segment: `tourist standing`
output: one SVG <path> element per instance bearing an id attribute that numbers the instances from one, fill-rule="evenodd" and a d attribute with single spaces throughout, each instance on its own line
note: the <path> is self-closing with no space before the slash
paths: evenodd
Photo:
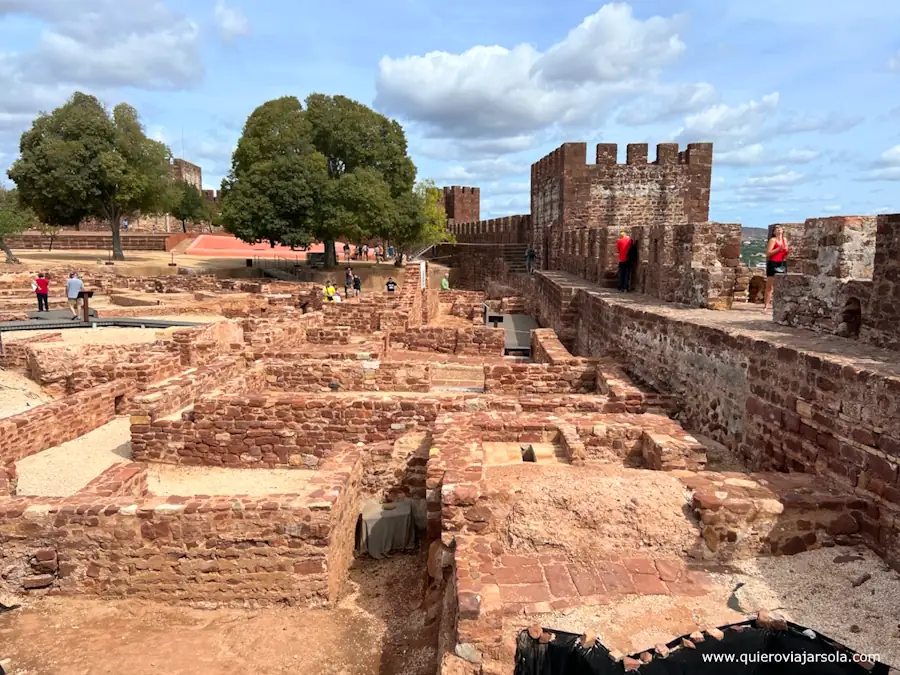
<path id="1" fill-rule="evenodd" d="M 361 293 L 361 280 L 359 276 L 354 274 L 353 281 L 353 288 L 355 297 L 359 297 Z"/>
<path id="2" fill-rule="evenodd" d="M 397 285 L 393 278 L 389 277 L 388 281 L 386 283 L 386 288 L 387 292 L 392 294 L 395 292 Z"/>
<path id="3" fill-rule="evenodd" d="M 45 277 L 45 273 L 39 273 L 37 279 L 32 283 L 36 294 L 39 312 L 48 312 L 49 310 L 48 298 L 49 290 L 49 279 Z"/>
<path id="4" fill-rule="evenodd" d="M 84 289 L 84 285 L 82 281 L 78 276 L 76 272 L 72 272 L 66 283 L 66 291 L 68 306 L 73 315 L 72 320 L 76 320 L 80 317 L 78 315 L 81 308 L 82 299 L 81 294 Z"/>
<path id="5" fill-rule="evenodd" d="M 618 271 L 619 277 L 618 292 L 626 292 L 630 290 L 631 265 L 629 255 L 632 244 L 631 238 L 622 230 L 619 238 L 616 243 L 616 247 L 618 254 Z"/>
<path id="6" fill-rule="evenodd" d="M 350 290 L 352 289 L 354 276 L 353 271 L 351 267 L 347 267 L 345 273 L 345 297 L 350 297 Z"/>
<path id="7" fill-rule="evenodd" d="M 445 274 L 441 280 L 441 291 L 450 291 L 449 277 L 449 273 L 445 273 Z"/>
<path id="8" fill-rule="evenodd" d="M 350 247 L 349 243 L 344 243 L 343 248 L 343 250 L 345 258 L 345 262 L 350 260 L 351 247 Z"/>
<path id="9" fill-rule="evenodd" d="M 388 258 L 393 260 L 394 256 L 394 248 L 391 244 L 389 247 L 388 245 Z"/>
<path id="10" fill-rule="evenodd" d="M 789 245 L 781 225 L 775 225 L 773 235 L 768 241 L 766 253 L 766 282 L 764 311 L 771 309 L 771 305 L 774 286 L 774 277 L 787 274 L 787 266 L 786 262 L 789 251 Z"/>
<path id="11" fill-rule="evenodd" d="M 534 270 L 535 251 L 534 251 L 533 247 L 529 246 L 526 252 L 526 268 L 528 273 L 532 274 Z"/>

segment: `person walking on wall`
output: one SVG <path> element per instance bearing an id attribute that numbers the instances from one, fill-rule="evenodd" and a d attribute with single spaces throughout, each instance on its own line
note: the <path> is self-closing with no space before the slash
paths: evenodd
<path id="1" fill-rule="evenodd" d="M 77 273 L 72 272 L 66 283 L 66 291 L 68 306 L 73 315 L 72 320 L 77 320 L 81 308 L 82 298 L 80 294 L 84 291 L 84 285 L 81 279 L 79 279 Z"/>
<path id="2" fill-rule="evenodd" d="M 528 274 L 532 274 L 534 270 L 535 252 L 533 247 L 529 246 L 526 252 L 526 267 Z"/>
<path id="3" fill-rule="evenodd" d="M 38 312 L 48 312 L 49 310 L 48 300 L 49 288 L 49 279 L 45 277 L 45 273 L 39 273 L 37 278 L 33 283 L 33 288 L 36 294 L 38 306 Z"/>
<path id="4" fill-rule="evenodd" d="M 787 257 L 789 253 L 789 245 L 781 225 L 775 225 L 773 235 L 768 241 L 766 253 L 766 281 L 764 311 L 771 310 L 775 276 L 787 274 Z"/>
<path id="5" fill-rule="evenodd" d="M 618 254 L 618 271 L 619 277 L 618 292 L 626 292 L 630 290 L 631 265 L 629 254 L 632 244 L 632 239 L 622 230 L 619 238 L 616 243 L 616 247 Z"/>

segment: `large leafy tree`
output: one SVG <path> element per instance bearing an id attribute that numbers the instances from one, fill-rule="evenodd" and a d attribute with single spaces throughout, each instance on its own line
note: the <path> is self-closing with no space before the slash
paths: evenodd
<path id="1" fill-rule="evenodd" d="M 327 180 L 326 158 L 314 150 L 311 139 L 311 129 L 300 102 L 296 97 L 284 97 L 262 104 L 248 118 L 233 156 L 231 170 L 222 183 L 220 218 L 224 228 L 246 242 L 268 241 L 272 246 L 278 243 L 301 247 L 312 241 Z"/>
<path id="2" fill-rule="evenodd" d="M 36 223 L 36 217 L 32 212 L 21 204 L 15 190 L 8 190 L 0 186 L 0 248 L 5 254 L 7 264 L 15 264 L 20 263 L 5 241 L 4 237 L 22 232 L 30 226 Z"/>
<path id="3" fill-rule="evenodd" d="M 122 102 L 109 113 L 97 98 L 78 92 L 67 103 L 48 114 L 41 114 L 21 137 L 19 158 L 7 172 L 17 185 L 22 203 L 31 208 L 42 222 L 65 226 L 75 226 L 85 219 L 92 218 L 108 221 L 112 234 L 114 259 L 124 261 L 120 233 L 122 219 L 140 213 L 151 214 L 165 211 L 171 181 L 170 152 L 165 145 L 146 136 L 135 109 Z"/>
<path id="4" fill-rule="evenodd" d="M 169 205 L 169 213 L 182 223 L 183 232 L 187 232 L 187 223 L 196 224 L 211 220 L 211 215 L 208 203 L 201 192 L 194 185 L 181 181 L 174 181 L 170 190 Z"/>
<path id="5" fill-rule="evenodd" d="M 314 148 L 325 158 L 328 175 L 328 189 L 324 192 L 319 221 L 314 230 L 315 237 L 325 243 L 326 267 L 335 264 L 334 242 L 339 236 L 358 241 L 377 236 L 388 239 L 391 230 L 397 227 L 399 217 L 411 195 L 417 169 L 408 155 L 406 138 L 402 125 L 347 97 L 312 94 L 306 100 L 306 115 L 310 123 Z"/>

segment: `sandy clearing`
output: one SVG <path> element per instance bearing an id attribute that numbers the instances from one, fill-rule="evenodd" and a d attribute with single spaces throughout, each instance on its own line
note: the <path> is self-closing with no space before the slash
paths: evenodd
<path id="1" fill-rule="evenodd" d="M 41 404 L 54 400 L 52 396 L 43 391 L 40 385 L 18 372 L 0 368 L 0 418 L 11 416 L 31 409 Z"/>
<path id="2" fill-rule="evenodd" d="M 304 490 L 310 476 L 310 471 L 298 469 L 239 469 L 212 467 L 193 467 L 166 465 L 150 465 L 148 469 L 148 486 L 151 493 L 161 496 L 222 495 L 238 494 L 256 496 L 297 493 Z"/>
<path id="3" fill-rule="evenodd" d="M 122 416 L 74 440 L 17 461 L 18 483 L 18 496 L 30 496 L 64 497 L 73 495 L 112 465 L 128 461 L 131 455 L 130 419 Z"/>

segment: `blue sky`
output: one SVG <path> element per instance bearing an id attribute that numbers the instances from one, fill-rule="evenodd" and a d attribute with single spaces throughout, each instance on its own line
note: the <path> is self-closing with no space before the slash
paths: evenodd
<path id="1" fill-rule="evenodd" d="M 621 162 L 628 142 L 713 141 L 715 149 L 711 219 L 754 226 L 832 214 L 900 212 L 900 31 L 900 1 L 887 0 L 635 0 L 629 4 L 578 0 L 536 1 L 345 0 L 339 3 L 269 0 L 0 0 L 0 167 L 16 159 L 18 137 L 39 111 L 52 109 L 77 89 L 94 93 L 111 105 L 124 100 L 138 108 L 148 132 L 203 168 L 205 185 L 217 189 L 246 116 L 260 103 L 281 95 L 345 94 L 402 121 L 419 174 L 440 184 L 481 185 L 483 218 L 528 212 L 529 165 L 564 141 L 618 142 Z"/>

